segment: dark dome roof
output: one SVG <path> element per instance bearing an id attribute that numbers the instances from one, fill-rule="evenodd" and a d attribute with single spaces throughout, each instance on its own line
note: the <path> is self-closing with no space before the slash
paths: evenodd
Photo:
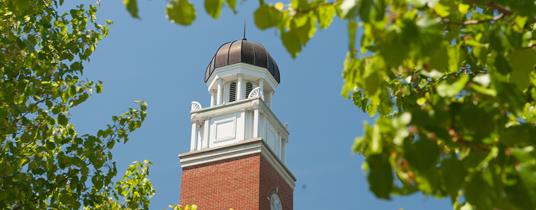
<path id="1" fill-rule="evenodd" d="M 280 75 L 278 67 L 275 61 L 267 51 L 261 44 L 243 39 L 225 43 L 220 46 L 208 65 L 205 73 L 205 77 L 204 81 L 207 82 L 210 77 L 216 68 L 217 68 L 237 63 L 245 63 L 253 65 L 267 69 L 274 78 L 279 84 L 280 80 Z"/>

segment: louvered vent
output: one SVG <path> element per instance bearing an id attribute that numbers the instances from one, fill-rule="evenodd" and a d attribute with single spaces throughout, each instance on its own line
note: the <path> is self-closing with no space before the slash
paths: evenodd
<path id="1" fill-rule="evenodd" d="M 236 100 L 236 82 L 232 82 L 230 85 L 229 103 L 230 102 L 232 102 Z"/>
<path id="2" fill-rule="evenodd" d="M 249 95 L 253 88 L 253 86 L 251 82 L 247 82 L 246 87 L 246 97 L 249 97 Z"/>

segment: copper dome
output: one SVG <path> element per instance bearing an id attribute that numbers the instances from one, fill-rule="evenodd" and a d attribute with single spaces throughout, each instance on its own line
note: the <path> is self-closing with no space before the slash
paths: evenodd
<path id="1" fill-rule="evenodd" d="M 267 51 L 261 44 L 243 39 L 225 43 L 220 46 L 215 54 L 212 58 L 206 69 L 204 81 L 207 82 L 210 77 L 216 68 L 238 63 L 245 63 L 257 66 L 266 69 L 274 78 L 279 84 L 280 80 L 280 75 L 278 67 L 275 61 Z"/>

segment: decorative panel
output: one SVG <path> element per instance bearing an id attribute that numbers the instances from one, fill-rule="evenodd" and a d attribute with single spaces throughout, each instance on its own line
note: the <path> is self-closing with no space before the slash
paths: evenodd
<path id="1" fill-rule="evenodd" d="M 215 128 L 215 142 L 223 141 L 233 139 L 236 137 L 236 117 L 232 117 L 227 119 L 219 120 L 214 122 Z"/>
<path id="2" fill-rule="evenodd" d="M 217 117 L 212 119 L 210 123 L 210 134 L 209 147 L 220 146 L 232 143 L 236 141 L 237 139 L 238 130 L 239 126 L 237 124 L 240 117 L 240 113 L 235 113 Z"/>

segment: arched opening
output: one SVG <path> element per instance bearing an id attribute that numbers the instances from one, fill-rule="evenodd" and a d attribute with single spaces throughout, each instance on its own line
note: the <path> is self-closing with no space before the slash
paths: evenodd
<path id="1" fill-rule="evenodd" d="M 232 102 L 236 100 L 236 92 L 237 86 L 236 82 L 232 82 L 230 85 L 229 96 L 229 102 Z"/>
<path id="2" fill-rule="evenodd" d="M 249 97 L 250 92 L 253 90 L 253 84 L 251 82 L 247 82 L 246 85 L 246 98 Z"/>
<path id="3" fill-rule="evenodd" d="M 273 210 L 282 210 L 282 203 L 277 192 L 273 192 L 270 197 L 270 209 Z"/>

